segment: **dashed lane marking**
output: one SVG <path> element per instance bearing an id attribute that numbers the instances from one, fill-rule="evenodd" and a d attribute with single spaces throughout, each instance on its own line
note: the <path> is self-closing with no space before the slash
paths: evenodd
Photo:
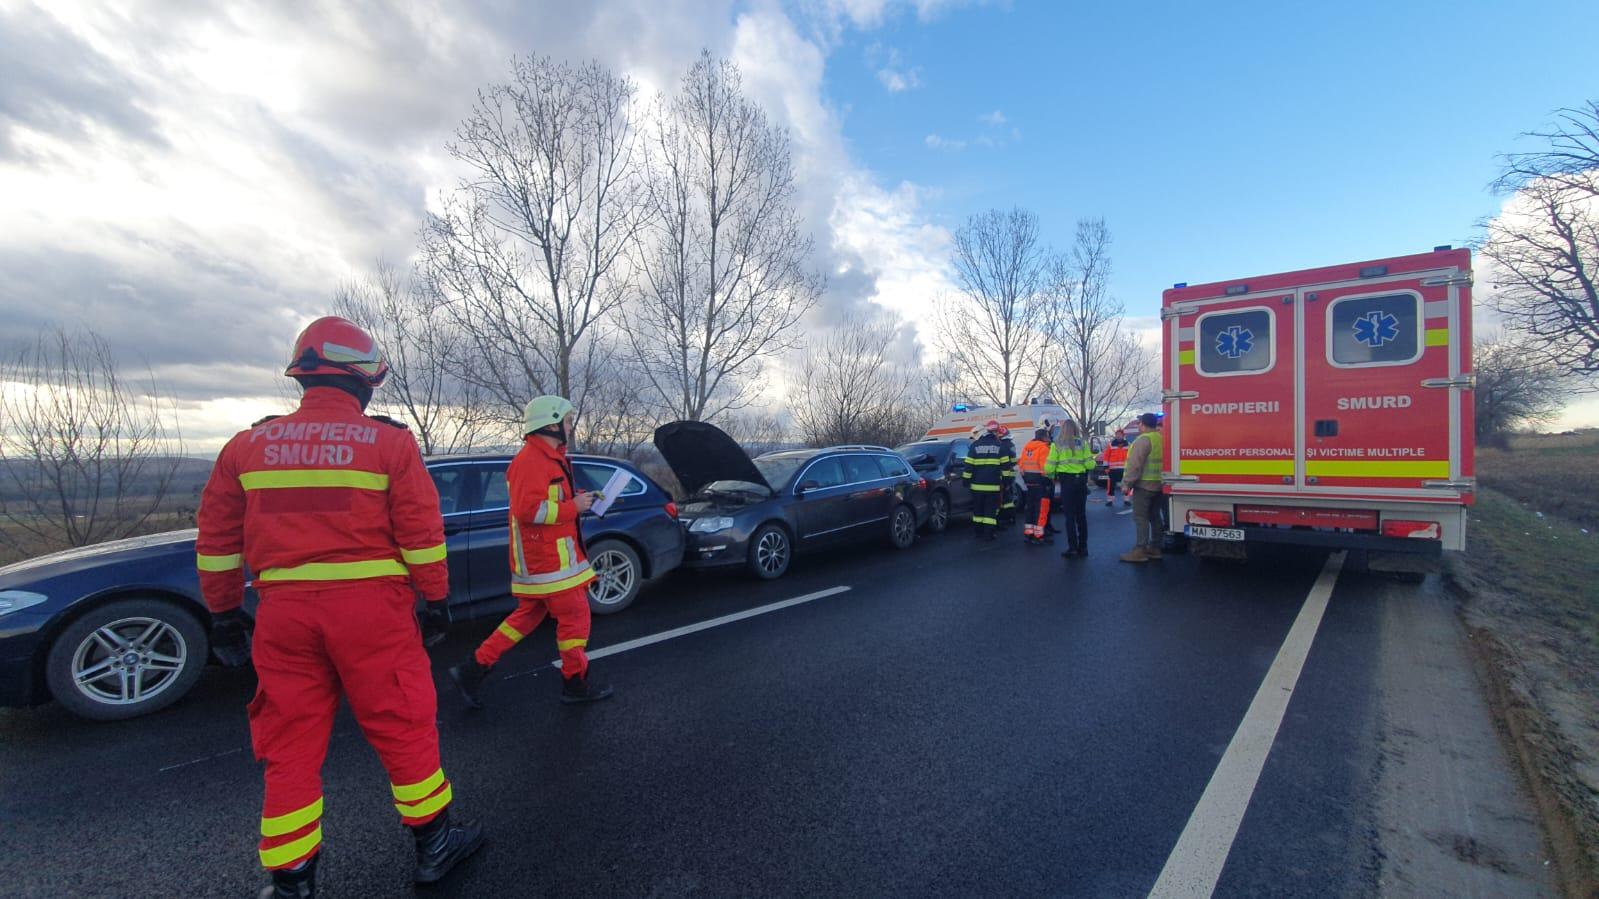
<path id="1" fill-rule="evenodd" d="M 1240 725 L 1188 821 L 1150 894 L 1151 899 L 1201 899 L 1212 896 L 1309 652 L 1346 556 L 1342 551 L 1329 556 Z"/>
<path id="2" fill-rule="evenodd" d="M 587 655 L 590 660 L 599 659 L 721 626 L 851 591 L 851 586 L 837 586 L 823 590 L 662 632 L 652 635 L 588 651 Z M 558 659 L 551 663 L 551 667 L 561 667 Z"/>

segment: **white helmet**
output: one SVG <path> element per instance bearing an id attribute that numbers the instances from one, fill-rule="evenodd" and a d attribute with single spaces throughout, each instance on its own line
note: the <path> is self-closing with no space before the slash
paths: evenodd
<path id="1" fill-rule="evenodd" d="M 980 425 L 974 425 L 970 432 L 970 436 L 973 441 L 981 439 L 984 434 L 987 433 L 986 429 Z"/>

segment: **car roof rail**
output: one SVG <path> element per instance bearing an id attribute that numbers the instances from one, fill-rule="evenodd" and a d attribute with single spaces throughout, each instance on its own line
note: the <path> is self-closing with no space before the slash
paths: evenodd
<path id="1" fill-rule="evenodd" d="M 892 452 L 892 450 L 884 446 L 860 444 L 843 444 L 826 447 L 825 451 L 854 450 Z"/>

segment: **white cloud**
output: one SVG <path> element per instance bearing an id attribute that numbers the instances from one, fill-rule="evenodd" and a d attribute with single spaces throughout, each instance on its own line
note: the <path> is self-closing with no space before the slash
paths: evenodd
<path id="1" fill-rule="evenodd" d="M 633 0 L 576 6 L 557 0 L 512 5 L 421 0 L 379 13 L 355 6 L 289 7 L 267 0 L 212 6 L 154 4 L 135 15 L 98 2 L 52 2 L 45 6 L 0 6 L 0 31 L 11 37 L 0 65 L 0 272 L 0 344 L 54 319 L 92 324 L 126 353 L 146 356 L 178 395 L 192 450 L 214 450 L 230 431 L 283 404 L 282 357 L 299 325 L 325 310 L 335 284 L 383 257 L 401 262 L 411 254 L 427 195 L 453 182 L 454 168 L 443 147 L 480 87 L 502 77 L 512 53 L 543 52 L 578 60 L 594 58 L 636 78 L 645 94 L 671 88 L 703 47 L 736 59 L 748 89 L 793 136 L 799 201 L 831 284 L 812 325 L 823 326 L 863 302 L 915 319 L 926 296 L 943 289 L 947 232 L 925 222 L 916 185 L 886 188 L 850 157 L 821 81 L 830 46 L 824 37 L 806 37 L 779 5 L 760 4 L 735 17 L 736 0 Z M 896 0 L 827 0 L 822 9 L 836 27 L 875 28 L 903 9 L 925 18 L 953 4 Z M 892 68 L 909 90 L 921 76 L 901 60 Z"/>
<path id="2" fill-rule="evenodd" d="M 902 71 L 888 68 L 882 69 L 877 72 L 877 77 L 880 83 L 891 93 L 898 93 L 921 86 L 920 75 L 920 67 Z"/>
<path id="3" fill-rule="evenodd" d="M 908 65 L 902 53 L 897 48 L 887 47 L 875 41 L 867 47 L 865 53 L 868 64 L 876 68 L 876 78 L 891 93 L 898 93 L 921 86 L 921 67 Z"/>
<path id="4" fill-rule="evenodd" d="M 957 152 L 963 150 L 967 145 L 967 141 L 963 140 L 946 138 L 936 133 L 929 133 L 924 139 L 924 143 L 929 149 Z"/>
<path id="5" fill-rule="evenodd" d="M 977 121 L 990 126 L 999 126 L 1005 124 L 1008 120 L 1001 110 L 996 109 L 991 112 L 979 116 Z"/>

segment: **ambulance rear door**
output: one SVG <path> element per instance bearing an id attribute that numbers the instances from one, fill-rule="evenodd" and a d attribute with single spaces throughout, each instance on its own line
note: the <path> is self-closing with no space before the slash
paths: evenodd
<path id="1" fill-rule="evenodd" d="M 1388 274 L 1388 265 L 1374 264 L 1362 269 L 1360 279 L 1300 288 L 1302 323 L 1300 399 L 1304 451 L 1300 473 L 1305 494 L 1462 502 L 1471 467 L 1462 433 L 1469 416 L 1470 321 L 1469 316 L 1469 252 L 1462 250 L 1436 254 L 1436 269 Z"/>
<path id="2" fill-rule="evenodd" d="M 1292 289 L 1249 293 L 1247 284 L 1228 288 L 1234 295 L 1182 301 L 1166 307 L 1166 374 L 1168 479 L 1175 493 L 1260 493 L 1293 491 L 1295 479 L 1295 303 Z"/>

